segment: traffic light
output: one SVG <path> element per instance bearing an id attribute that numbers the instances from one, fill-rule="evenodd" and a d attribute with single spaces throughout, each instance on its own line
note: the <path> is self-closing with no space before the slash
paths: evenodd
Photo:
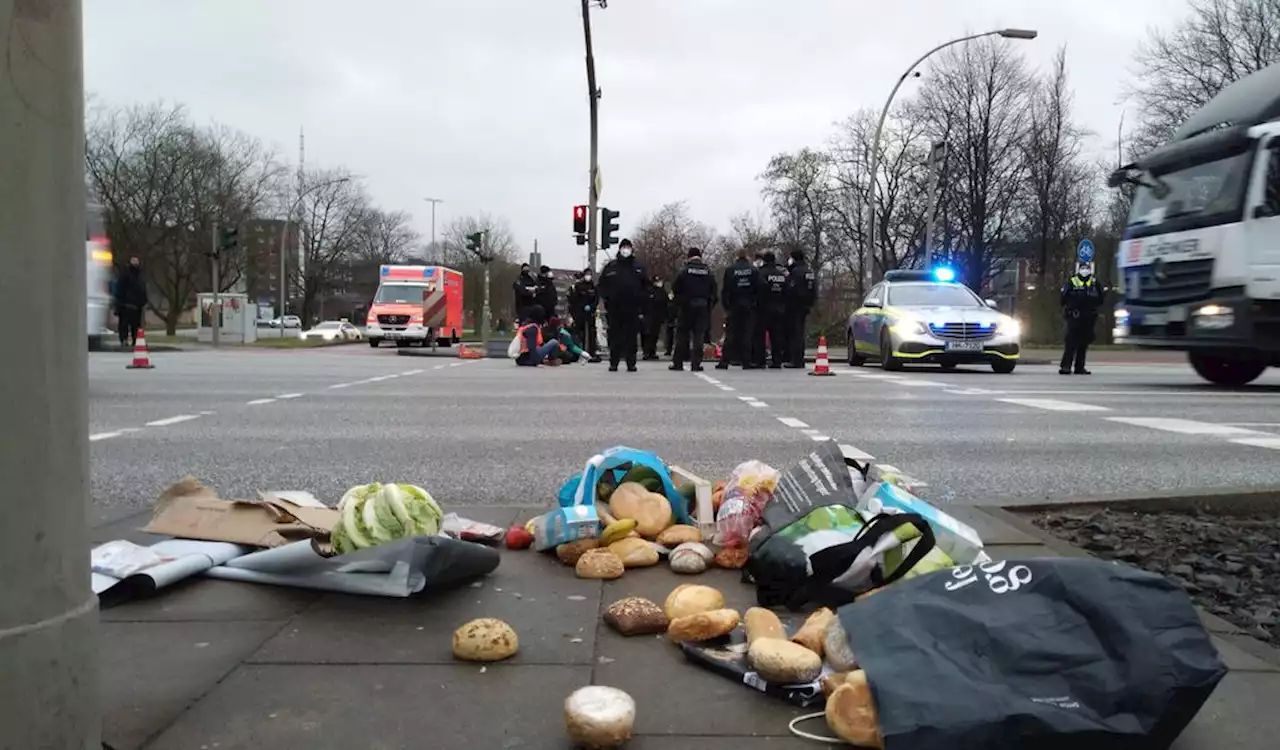
<path id="1" fill-rule="evenodd" d="M 239 242 L 238 238 L 239 232 L 239 228 L 234 226 L 221 227 L 219 231 L 218 247 L 218 251 L 222 253 L 234 251 L 238 246 Z"/>
<path id="2" fill-rule="evenodd" d="M 587 213 L 588 207 L 584 205 L 575 205 L 573 213 L 573 233 L 583 236 L 587 231 Z"/>
<path id="3" fill-rule="evenodd" d="M 484 232 L 477 232 L 467 236 L 466 248 L 470 251 L 479 254 L 482 248 Z"/>
<path id="4" fill-rule="evenodd" d="M 617 220 L 620 215 L 620 212 L 601 207 L 600 214 L 602 231 L 600 247 L 607 248 L 618 243 L 621 239 L 615 236 L 619 229 Z"/>

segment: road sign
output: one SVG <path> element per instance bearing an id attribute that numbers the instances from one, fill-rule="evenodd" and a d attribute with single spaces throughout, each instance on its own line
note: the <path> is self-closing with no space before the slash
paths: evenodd
<path id="1" fill-rule="evenodd" d="M 1077 249 L 1077 258 L 1080 263 L 1088 263 L 1093 262 L 1095 254 L 1095 248 L 1093 243 L 1088 239 L 1082 239 L 1079 243 Z"/>

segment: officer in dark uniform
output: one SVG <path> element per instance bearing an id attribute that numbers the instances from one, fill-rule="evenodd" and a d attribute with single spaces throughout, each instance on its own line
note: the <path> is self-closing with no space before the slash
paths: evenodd
<path id="1" fill-rule="evenodd" d="M 518 278 L 512 283 L 515 305 L 514 315 L 518 324 L 527 320 L 531 307 L 536 304 L 537 282 L 532 275 L 529 263 L 522 263 Z"/>
<path id="2" fill-rule="evenodd" d="M 568 292 L 569 313 L 573 320 L 573 334 L 575 339 L 581 343 L 588 353 L 592 361 L 599 361 L 597 335 L 596 312 L 599 301 L 599 295 L 595 284 L 593 270 L 588 268 L 578 275 L 577 279 Z"/>
<path id="3" fill-rule="evenodd" d="M 755 328 L 758 324 L 760 288 L 757 282 L 756 294 L 757 298 L 757 305 L 752 314 L 752 328 L 748 330 L 749 349 L 747 353 L 750 357 L 743 360 L 743 365 L 750 364 L 753 370 L 756 362 L 764 360 L 763 346 L 757 343 Z M 755 251 L 752 263 L 758 274 L 764 265 L 764 251 Z"/>
<path id="4" fill-rule="evenodd" d="M 803 369 L 807 333 L 805 322 L 816 298 L 815 274 L 805 262 L 803 251 L 797 248 L 792 250 L 789 257 L 785 301 L 787 354 L 786 367 Z"/>
<path id="5" fill-rule="evenodd" d="M 671 357 L 673 352 L 677 322 L 679 317 L 679 310 L 673 293 L 668 288 L 666 298 L 667 303 L 666 320 L 664 331 L 664 356 Z"/>
<path id="6" fill-rule="evenodd" d="M 731 362 L 741 363 L 745 369 L 753 369 L 750 347 L 754 313 L 757 298 L 758 272 L 753 263 L 747 259 L 747 252 L 744 248 L 739 253 L 737 259 L 725 269 L 722 280 L 722 305 L 726 314 L 725 343 L 716 369 L 728 369 Z"/>
<path id="7" fill-rule="evenodd" d="M 635 259 L 633 245 L 629 239 L 623 239 L 619 246 L 617 257 L 607 263 L 602 272 L 600 282 L 600 294 L 605 306 L 611 372 L 617 371 L 620 360 L 625 359 L 628 372 L 636 372 L 637 338 L 639 331 L 639 320 L 645 299 L 646 275 L 644 267 Z"/>
<path id="8" fill-rule="evenodd" d="M 557 315 L 558 295 L 551 269 L 544 264 L 539 270 L 539 275 L 536 281 L 535 301 L 543 310 L 547 318 Z"/>
<path id="9" fill-rule="evenodd" d="M 776 263 L 776 257 L 772 251 L 766 251 L 762 257 L 764 263 L 759 270 L 758 301 L 754 330 L 753 343 L 756 359 L 753 363 L 758 368 L 766 367 L 766 344 L 771 351 L 771 361 L 768 365 L 773 369 L 781 369 L 786 349 L 785 323 L 786 319 L 786 295 L 787 271 Z"/>
<path id="10" fill-rule="evenodd" d="M 1092 343 L 1099 310 L 1103 302 L 1103 293 L 1093 276 L 1093 263 L 1082 262 L 1077 264 L 1077 272 L 1066 281 L 1061 292 L 1061 301 L 1065 322 L 1065 344 L 1059 372 L 1064 375 L 1073 374 L 1092 374 L 1085 367 L 1087 348 Z"/>
<path id="11" fill-rule="evenodd" d="M 710 312 L 716 301 L 717 295 L 716 283 L 710 269 L 702 259 L 702 251 L 695 247 L 687 251 L 688 261 L 675 280 L 673 289 L 679 310 L 678 335 L 672 363 L 669 369 L 678 371 L 683 369 L 683 362 L 686 357 L 690 358 L 692 372 L 702 371 L 703 341 L 710 324 Z"/>
<path id="12" fill-rule="evenodd" d="M 643 359 L 647 361 L 658 361 L 657 346 L 661 333 L 666 324 L 668 300 L 664 282 L 659 276 L 654 275 L 646 292 L 642 337 Z"/>

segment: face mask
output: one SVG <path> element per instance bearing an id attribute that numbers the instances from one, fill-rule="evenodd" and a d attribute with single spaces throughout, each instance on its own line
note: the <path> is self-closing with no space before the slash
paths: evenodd
<path id="1" fill-rule="evenodd" d="M 789 267 L 794 265 L 795 263 L 795 259 L 793 258 L 788 258 L 787 262 L 787 266 Z"/>
<path id="2" fill-rule="evenodd" d="M 584 281 L 590 283 L 593 279 L 592 275 L 588 274 L 588 275 L 584 276 Z"/>
<path id="3" fill-rule="evenodd" d="M 655 282 L 655 286 L 660 289 L 663 287 L 663 282 L 659 281 Z"/>
<path id="4" fill-rule="evenodd" d="M 759 259 L 758 259 L 753 262 L 754 267 L 759 268 L 761 268 L 764 264 L 763 260 Z"/>
<path id="5" fill-rule="evenodd" d="M 632 255 L 632 250 L 629 248 L 623 248 L 618 251 L 621 258 L 630 258 Z"/>
<path id="6" fill-rule="evenodd" d="M 1080 266 L 1077 271 L 1078 275 L 1083 278 L 1087 278 L 1091 277 L 1092 273 L 1092 268 L 1088 266 Z"/>

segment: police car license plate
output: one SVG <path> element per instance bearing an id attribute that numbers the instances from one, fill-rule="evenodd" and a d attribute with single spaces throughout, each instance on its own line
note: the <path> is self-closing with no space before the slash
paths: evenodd
<path id="1" fill-rule="evenodd" d="M 951 351 L 980 351 L 984 348 L 981 341 L 952 341 L 946 343 L 946 350 Z"/>
<path id="2" fill-rule="evenodd" d="M 1140 325 L 1151 326 L 1162 326 L 1168 323 L 1168 314 L 1161 312 L 1163 313 L 1151 313 L 1141 316 L 1140 321 Z"/>

